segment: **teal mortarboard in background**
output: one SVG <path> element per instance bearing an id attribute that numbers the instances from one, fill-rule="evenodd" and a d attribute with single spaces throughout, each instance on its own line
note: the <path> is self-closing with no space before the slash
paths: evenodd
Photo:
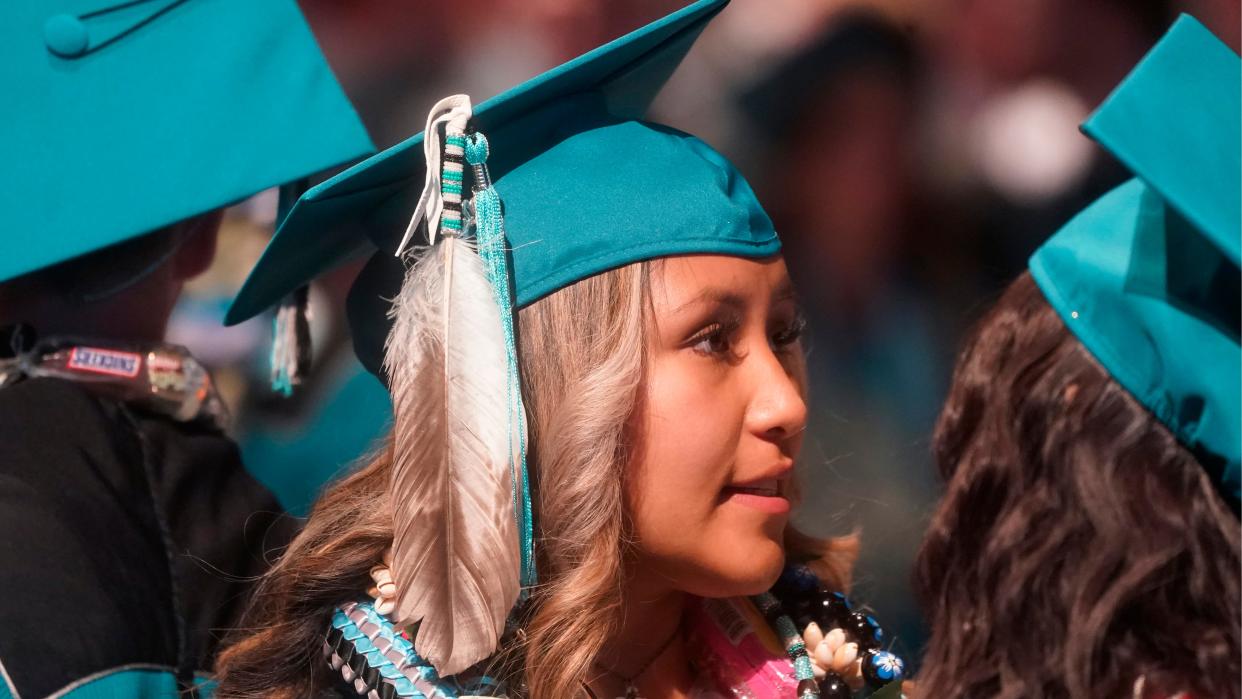
<path id="1" fill-rule="evenodd" d="M 6 4 L 0 37 L 0 90 L 4 95 L 0 115 L 5 141 L 0 206 L 7 220 L 0 239 L 0 282 L 103 248 L 368 154 L 374 150 L 360 121 L 333 75 L 294 0 L 14 0 Z"/>
<path id="2" fill-rule="evenodd" d="M 1074 218 L 1031 257 L 1031 274 L 1062 320 L 1105 369 L 1196 454 L 1226 495 L 1237 503 L 1242 487 L 1240 464 L 1242 453 L 1242 350 L 1239 345 L 1240 303 L 1239 251 L 1242 246 L 1242 73 L 1239 57 L 1194 19 L 1184 15 L 1082 127 L 1137 176 L 1105 196 Z"/>
<path id="3" fill-rule="evenodd" d="M 488 164 L 504 209 L 504 226 L 511 253 L 515 305 L 519 308 L 582 278 L 636 261 L 678 254 L 712 253 L 764 258 L 781 248 L 770 221 L 744 179 L 725 158 L 694 136 L 641 120 L 650 103 L 712 17 L 726 5 L 728 0 L 702 0 L 475 106 L 471 123 L 491 144 Z M 316 276 L 353 257 L 373 254 L 350 295 L 350 315 L 356 349 L 364 364 L 377 375 L 390 322 L 386 315 L 404 276 L 404 264 L 393 255 L 413 213 L 426 173 L 421 132 L 303 194 L 234 301 L 225 322 L 237 322 L 251 317 Z"/>

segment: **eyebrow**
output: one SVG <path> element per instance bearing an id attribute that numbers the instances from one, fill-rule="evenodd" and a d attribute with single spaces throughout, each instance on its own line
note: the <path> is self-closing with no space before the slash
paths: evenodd
<path id="1" fill-rule="evenodd" d="M 692 298 L 673 309 L 673 313 L 677 314 L 694 305 L 705 303 L 711 303 L 740 309 L 745 306 L 745 301 L 740 295 L 728 290 L 716 288 L 707 288 Z"/>
<path id="2" fill-rule="evenodd" d="M 773 293 L 772 300 L 774 304 L 789 300 L 798 301 L 799 297 L 797 292 L 790 278 L 786 277 L 778 286 Z"/>
<path id="3" fill-rule="evenodd" d="M 673 309 L 672 313 L 677 314 L 689 307 L 694 305 L 708 302 L 740 310 L 745 307 L 746 301 L 742 296 L 728 289 L 708 287 L 694 297 Z M 772 305 L 789 300 L 798 301 L 798 296 L 790 279 L 786 278 L 778 286 L 773 293 L 771 301 Z"/>

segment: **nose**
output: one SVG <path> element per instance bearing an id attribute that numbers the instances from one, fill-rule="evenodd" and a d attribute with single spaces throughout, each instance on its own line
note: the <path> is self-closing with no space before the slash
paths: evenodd
<path id="1" fill-rule="evenodd" d="M 747 415 L 747 427 L 754 434 L 768 441 L 781 442 L 803 431 L 806 425 L 807 409 L 801 377 L 788 359 L 784 360 L 769 348 L 761 352 L 752 352 L 749 357 L 754 361 L 754 389 Z"/>

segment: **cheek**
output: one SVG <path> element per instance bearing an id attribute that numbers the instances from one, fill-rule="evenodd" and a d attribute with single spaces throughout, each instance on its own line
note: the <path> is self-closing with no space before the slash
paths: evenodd
<path id="1" fill-rule="evenodd" d="M 745 407 L 742 401 L 732 394 L 726 382 L 717 380 L 689 362 L 666 361 L 656 363 L 649 375 L 641 420 L 640 449 L 633 473 L 633 493 L 640 515 L 648 513 L 655 519 L 673 518 L 688 519 L 701 518 L 710 514 L 720 490 L 731 478 Z"/>
<path id="2" fill-rule="evenodd" d="M 734 480 L 747 402 L 727 381 L 717 380 L 692 366 L 652 367 L 641 418 L 640 447 L 632 467 L 629 488 L 631 513 L 638 541 L 638 565 L 686 591 L 703 596 L 750 594 L 767 589 L 784 559 L 780 542 L 786 521 L 721 503 L 721 489 Z"/>

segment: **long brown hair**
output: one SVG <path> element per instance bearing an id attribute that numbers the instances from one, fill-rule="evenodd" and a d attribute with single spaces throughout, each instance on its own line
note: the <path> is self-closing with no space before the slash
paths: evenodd
<path id="1" fill-rule="evenodd" d="M 1046 302 L 1028 273 L 1021 275 L 978 326 L 959 357 L 949 397 L 935 429 L 934 454 L 947 488 L 916 561 L 916 587 L 930 619 L 931 632 L 919 682 L 919 696 L 1033 698 L 1169 697 L 1186 690 L 1196 699 L 1238 697 L 1241 678 L 1240 524 L 1194 456 L 1097 364 Z"/>
<path id="2" fill-rule="evenodd" d="M 650 319 L 650 279 L 654 263 L 643 262 L 589 277 L 519 311 L 518 322 L 523 392 L 530 419 L 530 462 L 537 529 L 536 554 L 541 582 L 522 614 L 523 639 L 501 648 L 491 673 L 508 679 L 508 695 L 560 699 L 580 694 L 581 683 L 617 623 L 627 543 L 632 539 L 624 507 L 623 472 L 631 447 L 626 426 L 634 408 L 645 365 L 645 345 Z M 290 699 L 312 696 L 332 682 L 321 648 L 333 607 L 356 598 L 370 585 L 369 571 L 392 541 L 393 529 L 388 490 L 392 456 L 386 446 L 361 471 L 330 487 L 313 509 L 305 529 L 257 586 L 247 613 L 217 664 L 220 697 L 270 697 Z M 826 582 L 844 589 L 856 546 L 852 538 L 819 540 L 788 530 L 786 540 L 789 556 L 811 563 Z"/>

